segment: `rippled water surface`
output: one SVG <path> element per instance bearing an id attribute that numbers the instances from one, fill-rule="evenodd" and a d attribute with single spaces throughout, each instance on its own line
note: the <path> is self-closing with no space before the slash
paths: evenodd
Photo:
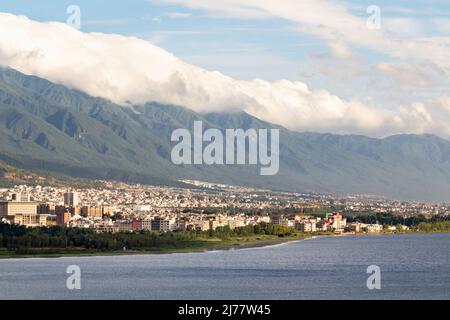
<path id="1" fill-rule="evenodd" d="M 414 234 L 404 235 L 326 237 L 269 247 L 219 252 L 101 257 L 92 257 L 0 260 L 0 299 L 292 299 L 450 299 L 450 234 Z M 81 290 L 70 291 L 66 287 L 66 268 L 70 265 L 78 265 L 81 269 Z M 381 269 L 381 290 L 368 290 L 366 285 L 367 275 L 366 270 L 369 265 L 378 265 Z"/>

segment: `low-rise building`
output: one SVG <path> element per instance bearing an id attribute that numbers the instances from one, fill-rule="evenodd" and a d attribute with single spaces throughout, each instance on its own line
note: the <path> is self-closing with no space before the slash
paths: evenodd
<path id="1" fill-rule="evenodd" d="M 8 223 L 26 226 L 29 227 L 35 227 L 46 226 L 47 224 L 47 215 L 27 214 L 16 214 L 14 215 L 6 216 L 5 219 Z"/>
<path id="2" fill-rule="evenodd" d="M 369 224 L 365 225 L 365 231 L 369 233 L 379 233 L 383 231 L 383 225 L 379 224 Z"/>
<path id="3" fill-rule="evenodd" d="M 132 232 L 133 230 L 132 226 L 132 222 L 130 221 L 116 221 L 114 224 L 115 227 L 118 232 Z"/>
<path id="4" fill-rule="evenodd" d="M 29 215 L 37 215 L 37 207 L 38 203 L 34 202 L 5 201 L 6 202 L 0 202 L 0 217 L 13 216 L 18 214 Z"/>
<path id="5" fill-rule="evenodd" d="M 141 225 L 142 230 L 149 231 L 153 230 L 151 229 L 152 225 L 152 220 L 150 219 L 145 219 L 143 220 L 142 221 L 142 227 Z"/>
<path id="6" fill-rule="evenodd" d="M 85 206 L 81 207 L 81 216 L 86 217 L 93 220 L 96 219 L 101 219 L 103 216 L 103 207 L 101 206 Z"/>
<path id="7" fill-rule="evenodd" d="M 286 226 L 286 227 L 289 226 L 289 220 L 282 215 L 273 215 L 271 219 L 271 222 L 273 225 Z"/>
<path id="8" fill-rule="evenodd" d="M 0 202 L 0 219 L 3 219 L 9 223 L 14 224 L 23 225 L 28 227 L 47 226 L 47 214 L 38 214 L 37 207 L 38 207 L 38 203 L 30 201 L 30 197 L 27 195 L 13 194 L 12 200 Z"/>
<path id="9" fill-rule="evenodd" d="M 295 226 L 296 229 L 301 231 L 302 232 L 316 232 L 317 230 L 316 224 L 317 226 L 317 224 L 315 220 L 305 220 L 296 223 Z"/>
<path id="10" fill-rule="evenodd" d="M 56 221 L 57 225 L 61 226 L 65 226 L 69 223 L 71 218 L 71 214 L 68 209 L 64 211 L 58 211 L 56 214 Z"/>
<path id="11" fill-rule="evenodd" d="M 142 225 L 142 220 L 133 220 L 132 223 L 132 231 L 135 232 L 141 231 L 142 229 L 143 223 Z"/>
<path id="12" fill-rule="evenodd" d="M 173 225 L 171 225 L 171 221 L 168 219 L 167 219 L 160 217 L 156 217 L 152 220 L 151 225 L 151 230 L 153 231 L 157 231 L 166 232 L 171 230 L 171 227 L 173 230 Z"/>

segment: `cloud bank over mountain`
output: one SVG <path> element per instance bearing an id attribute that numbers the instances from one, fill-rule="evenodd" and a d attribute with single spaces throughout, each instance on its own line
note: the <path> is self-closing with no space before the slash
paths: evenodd
<path id="1" fill-rule="evenodd" d="M 303 82 L 283 80 L 271 81 L 256 79 L 251 81 L 237 80 L 215 71 L 209 71 L 184 62 L 168 52 L 146 41 L 137 38 L 98 33 L 83 33 L 63 23 L 33 21 L 23 16 L 0 13 L 0 65 L 10 67 L 27 74 L 38 76 L 63 85 L 83 91 L 91 95 L 106 98 L 121 105 L 140 104 L 151 101 L 184 106 L 198 112 L 223 111 L 245 111 L 261 119 L 282 125 L 294 130 L 345 133 L 357 133 L 375 136 L 384 136 L 395 133 L 434 133 L 450 137 L 450 98 L 444 95 L 431 100 L 391 109 L 380 106 L 369 106 L 359 101 L 347 101 L 325 90 L 312 90 Z M 235 8 L 243 14 L 249 14 L 263 18 L 265 12 Z M 337 55 L 352 56 L 343 44 L 334 48 Z M 389 72 L 396 66 L 387 64 L 382 70 Z"/>

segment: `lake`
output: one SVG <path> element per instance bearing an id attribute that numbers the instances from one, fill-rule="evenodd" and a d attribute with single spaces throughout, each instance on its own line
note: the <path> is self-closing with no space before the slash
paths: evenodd
<path id="1" fill-rule="evenodd" d="M 16 259 L 0 260 L 0 299 L 450 299 L 450 234 L 409 234 L 403 235 L 324 237 L 268 247 L 215 252 L 96 257 Z M 78 265 L 81 270 L 81 290 L 68 290 L 66 286 L 67 275 L 66 270 L 69 265 Z M 379 266 L 381 271 L 381 290 L 368 290 L 366 283 L 368 277 L 367 268 L 371 265 Z"/>

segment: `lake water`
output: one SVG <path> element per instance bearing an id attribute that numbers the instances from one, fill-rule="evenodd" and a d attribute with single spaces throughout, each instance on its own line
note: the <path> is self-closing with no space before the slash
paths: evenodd
<path id="1" fill-rule="evenodd" d="M 0 260 L 0 299 L 450 299 L 450 234 L 414 234 L 408 235 L 353 236 L 320 238 L 269 247 L 219 252 L 127 256 Z M 68 290 L 66 286 L 66 268 L 70 265 L 78 265 L 81 269 L 81 290 Z M 369 276 L 366 272 L 369 265 L 378 265 L 381 269 L 381 290 L 367 290 L 366 281 Z"/>

